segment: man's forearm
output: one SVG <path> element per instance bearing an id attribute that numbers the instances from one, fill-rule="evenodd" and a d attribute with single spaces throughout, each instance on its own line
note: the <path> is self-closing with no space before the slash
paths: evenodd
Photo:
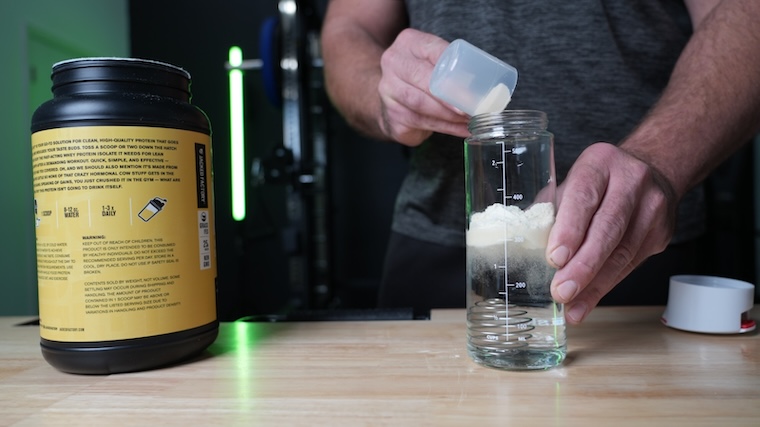
<path id="1" fill-rule="evenodd" d="M 332 0 L 329 4 L 321 34 L 325 79 L 328 94 L 333 104 L 353 127 L 369 136 L 380 139 L 388 138 L 380 128 L 381 104 L 378 92 L 378 84 L 382 76 L 381 65 L 381 58 L 384 51 L 392 42 L 405 25 L 405 7 L 403 1 L 395 0 Z"/>
<path id="2" fill-rule="evenodd" d="M 333 104 L 352 127 L 374 138 L 384 138 L 376 118 L 380 113 L 380 102 L 377 91 L 377 87 L 381 76 L 380 61 L 382 50 L 378 45 L 374 44 L 369 36 L 357 29 L 350 29 L 332 28 L 331 33 L 323 34 L 325 65 L 324 71 L 327 92 Z"/>
<path id="3" fill-rule="evenodd" d="M 760 32 L 757 23 L 760 18 L 760 2 L 753 0 L 729 0 L 722 2 L 695 28 L 695 32 L 676 65 L 670 81 L 662 97 L 637 129 L 621 144 L 621 148 L 653 165 L 669 182 L 678 197 L 702 180 L 721 162 L 758 131 L 760 122 Z"/>

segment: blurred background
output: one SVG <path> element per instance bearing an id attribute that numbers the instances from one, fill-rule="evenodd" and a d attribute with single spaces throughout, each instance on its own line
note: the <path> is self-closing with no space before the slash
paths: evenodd
<path id="1" fill-rule="evenodd" d="M 408 153 L 399 145 L 365 139 L 351 130 L 331 107 L 323 89 L 319 32 L 327 0 L 225 0 L 220 2 L 135 0 L 31 0 L 23 2 L 3 2 L 0 6 L 0 88 L 6 100 L 0 118 L 3 135 L 2 199 L 5 204 L 2 215 L 4 242 L 0 248 L 0 315 L 33 315 L 37 313 L 36 268 L 29 122 L 34 109 L 50 98 L 50 67 L 59 60 L 88 56 L 138 57 L 168 62 L 188 70 L 192 76 L 193 103 L 204 110 L 212 123 L 218 272 L 218 308 L 220 320 L 233 320 L 245 316 L 280 314 L 298 310 L 366 309 L 374 306 L 395 194 L 405 173 Z M 759 211 L 756 206 L 760 177 L 756 171 L 760 153 L 755 142 L 730 159 L 708 181 L 710 229 L 707 250 L 712 253 L 712 273 L 756 283 Z M 233 194 L 231 182 L 231 120 L 240 120 L 245 130 L 244 191 Z M 230 117 L 230 96 L 243 95 L 244 117 Z M 229 74 L 237 70 L 243 73 L 243 90 L 231 94 Z"/>

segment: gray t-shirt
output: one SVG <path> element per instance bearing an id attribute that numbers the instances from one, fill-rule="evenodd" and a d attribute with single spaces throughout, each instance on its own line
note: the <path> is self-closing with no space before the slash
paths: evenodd
<path id="1" fill-rule="evenodd" d="M 673 67 L 690 34 L 688 14 L 681 1 L 671 0 L 406 0 L 410 27 L 435 34 L 449 41 L 462 38 L 518 68 L 519 80 L 509 108 L 542 110 L 549 118 L 549 131 L 555 135 L 555 156 L 558 179 L 561 183 L 574 161 L 585 148 L 598 141 L 617 143 L 633 130 L 656 100 L 667 83 Z M 396 202 L 392 230 L 418 239 L 449 246 L 464 246 L 465 215 L 463 139 L 436 133 L 413 151 L 409 173 L 403 183 Z M 704 232 L 704 196 L 700 187 L 690 192 L 681 203 L 674 242 L 688 240 Z"/>

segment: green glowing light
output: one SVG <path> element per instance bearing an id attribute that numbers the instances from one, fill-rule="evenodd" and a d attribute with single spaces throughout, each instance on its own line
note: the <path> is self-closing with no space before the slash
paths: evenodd
<path id="1" fill-rule="evenodd" d="M 245 182 L 246 172 L 245 168 L 244 129 L 243 90 L 243 73 L 239 68 L 243 62 L 242 51 L 238 46 L 232 46 L 229 51 L 229 64 L 231 68 L 229 72 L 230 102 L 230 155 L 232 216 L 235 221 L 244 221 L 246 215 Z"/>
<path id="2" fill-rule="evenodd" d="M 250 398 L 252 384 L 251 383 L 251 343 L 249 343 L 251 324 L 244 322 L 234 322 L 235 334 L 235 341 L 236 365 L 237 373 L 236 377 L 238 381 L 237 390 L 238 397 L 246 401 Z"/>
<path id="3" fill-rule="evenodd" d="M 268 323 L 249 322 L 240 320 L 230 323 L 233 329 L 232 333 L 234 337 L 230 351 L 234 354 L 235 362 L 235 376 L 237 384 L 237 390 L 236 390 L 238 401 L 249 411 L 259 392 L 257 388 L 257 377 L 261 371 L 261 366 L 257 366 L 259 360 L 257 351 L 268 334 L 272 329 L 272 325 Z"/>

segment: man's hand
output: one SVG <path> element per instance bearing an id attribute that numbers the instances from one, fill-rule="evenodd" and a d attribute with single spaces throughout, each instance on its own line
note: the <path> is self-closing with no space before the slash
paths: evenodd
<path id="1" fill-rule="evenodd" d="M 378 87 L 382 113 L 378 120 L 378 125 L 388 138 L 409 146 L 420 145 L 433 131 L 462 137 L 470 135 L 467 129 L 468 116 L 443 103 L 430 94 L 429 83 L 436 61 L 449 43 L 437 36 L 411 29 L 405 29 L 398 36 L 393 43 L 383 54 L 381 60 L 382 75 Z"/>
<path id="2" fill-rule="evenodd" d="M 757 83 L 757 70 L 760 66 L 760 27 L 754 25 L 760 15 L 760 2 L 751 0 L 687 0 L 694 33 L 679 59 L 662 96 L 641 123 L 619 145 L 595 144 L 586 149 L 577 160 L 560 189 L 557 219 L 549 238 L 546 257 L 558 268 L 551 286 L 553 296 L 558 302 L 567 303 L 566 317 L 570 323 L 579 323 L 605 294 L 646 258 L 663 250 L 672 237 L 676 206 L 681 197 L 740 146 L 757 134 L 760 127 L 760 87 Z"/>
<path id="3" fill-rule="evenodd" d="M 566 318 L 571 323 L 580 323 L 597 302 L 646 258 L 665 249 L 673 234 L 677 201 L 671 186 L 652 166 L 612 144 L 598 143 L 587 148 L 573 165 L 565 181 L 558 189 L 558 210 L 556 220 L 549 237 L 546 258 L 558 269 L 551 284 L 552 297 L 557 301 L 566 304 Z"/>

